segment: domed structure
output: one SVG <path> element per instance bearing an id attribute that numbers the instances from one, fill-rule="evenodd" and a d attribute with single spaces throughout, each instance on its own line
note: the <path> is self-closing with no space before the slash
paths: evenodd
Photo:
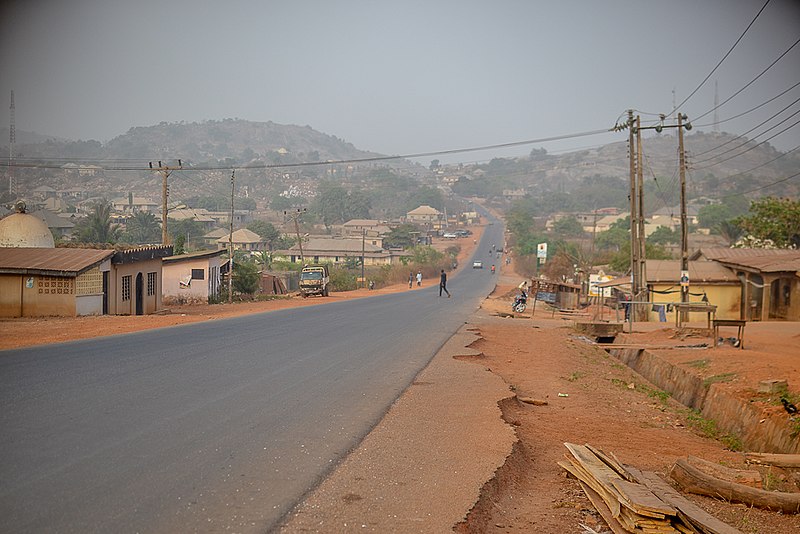
<path id="1" fill-rule="evenodd" d="M 55 244 L 53 236 L 47 225 L 40 219 L 27 213 L 25 203 L 21 201 L 14 206 L 17 212 L 0 220 L 0 247 L 11 247 L 54 248 Z"/>

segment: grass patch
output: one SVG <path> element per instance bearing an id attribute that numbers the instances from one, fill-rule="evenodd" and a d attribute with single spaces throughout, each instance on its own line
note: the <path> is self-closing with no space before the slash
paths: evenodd
<path id="1" fill-rule="evenodd" d="M 716 375 L 710 376 L 703 380 L 703 383 L 706 388 L 715 383 L 730 382 L 736 378 L 737 374 L 732 372 Z"/>
<path id="2" fill-rule="evenodd" d="M 707 368 L 711 360 L 707 359 L 699 359 L 697 360 L 690 361 L 688 362 L 684 362 L 685 365 L 699 369 L 703 369 Z"/>
<path id="3" fill-rule="evenodd" d="M 572 373 L 567 377 L 567 381 L 574 382 L 585 376 L 585 373 L 581 371 L 576 371 Z"/>
<path id="4" fill-rule="evenodd" d="M 721 433 L 718 428 L 716 422 L 712 419 L 705 418 L 698 410 L 690 409 L 687 413 L 687 420 L 689 427 L 694 429 L 703 436 L 720 441 L 728 450 L 735 451 L 739 451 L 743 450 L 743 445 L 740 438 L 734 434 L 725 433 Z"/>

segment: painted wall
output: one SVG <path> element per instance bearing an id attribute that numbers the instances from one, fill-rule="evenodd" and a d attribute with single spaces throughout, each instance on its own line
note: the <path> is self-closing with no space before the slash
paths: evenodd
<path id="1" fill-rule="evenodd" d="M 716 319 L 740 319 L 741 289 L 739 284 L 721 285 L 710 285 L 692 284 L 689 289 L 690 293 L 701 293 L 705 292 L 708 298 L 709 304 L 717 306 Z M 679 290 L 670 294 L 651 293 L 650 300 L 654 302 L 681 302 L 679 287 L 677 284 L 650 284 L 650 288 L 656 291 Z M 689 322 L 703 322 L 707 321 L 707 314 L 700 312 L 689 312 Z M 659 322 L 659 314 L 651 309 L 649 313 L 649 321 Z M 675 311 L 667 315 L 667 322 L 675 322 Z M 702 297 L 690 295 L 690 302 L 701 302 Z"/>
<path id="2" fill-rule="evenodd" d="M 209 258 L 197 258 L 171 262 L 162 264 L 163 288 L 163 303 L 207 303 L 213 287 L 219 287 L 219 279 L 220 266 L 223 261 L 217 256 Z M 191 279 L 193 269 L 203 271 L 203 279 Z M 218 278 L 214 284 L 213 277 Z"/>
<path id="3" fill-rule="evenodd" d="M 113 264 L 109 278 L 109 314 L 124 315 L 136 315 L 137 287 L 137 278 L 141 273 L 142 295 L 142 314 L 152 314 L 162 308 L 162 292 L 161 259 L 157 259 L 141 261 L 127 264 Z M 154 294 L 148 294 L 148 273 L 155 273 L 155 283 L 153 289 Z M 124 281 L 126 276 L 130 277 L 130 285 L 126 289 Z"/>
<path id="4" fill-rule="evenodd" d="M 33 275 L 0 275 L 0 317 L 19 317 L 76 316 L 75 291 L 75 279 L 66 277 L 43 276 Z"/>

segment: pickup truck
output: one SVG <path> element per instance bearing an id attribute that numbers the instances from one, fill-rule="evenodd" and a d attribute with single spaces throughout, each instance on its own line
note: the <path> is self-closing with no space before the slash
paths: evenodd
<path id="1" fill-rule="evenodd" d="M 301 294 L 304 298 L 313 295 L 328 296 L 330 280 L 329 275 L 328 266 L 323 264 L 305 265 L 301 271 L 299 284 Z"/>

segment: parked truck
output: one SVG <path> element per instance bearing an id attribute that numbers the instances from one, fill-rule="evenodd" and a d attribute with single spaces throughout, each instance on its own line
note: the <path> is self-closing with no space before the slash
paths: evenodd
<path id="1" fill-rule="evenodd" d="M 313 295 L 328 296 L 330 280 L 329 275 L 328 266 L 324 264 L 312 264 L 304 266 L 301 272 L 299 285 L 301 294 L 304 298 Z"/>

